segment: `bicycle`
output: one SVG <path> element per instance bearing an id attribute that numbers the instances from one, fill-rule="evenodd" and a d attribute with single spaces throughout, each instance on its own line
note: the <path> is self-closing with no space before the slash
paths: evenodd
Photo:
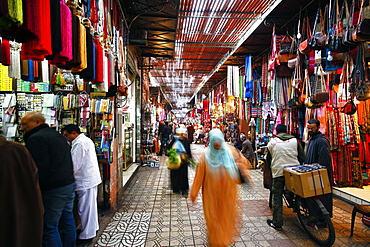
<path id="1" fill-rule="evenodd" d="M 293 212 L 296 212 L 299 220 L 304 229 L 308 234 L 311 238 L 314 241 L 321 246 L 332 246 L 335 241 L 335 230 L 331 220 L 329 212 L 326 209 L 320 199 L 323 196 L 316 196 L 312 197 L 304 198 L 292 192 L 285 191 L 283 197 L 285 202 L 289 208 L 293 208 Z"/>

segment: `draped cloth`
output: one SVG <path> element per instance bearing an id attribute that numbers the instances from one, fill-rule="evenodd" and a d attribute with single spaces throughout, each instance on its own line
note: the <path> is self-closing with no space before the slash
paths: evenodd
<path id="1" fill-rule="evenodd" d="M 55 35 L 60 38 L 60 49 L 57 48 L 57 44 L 54 44 L 54 38 L 53 43 L 54 47 L 53 52 L 53 57 L 49 64 L 58 65 L 65 65 L 67 61 L 71 60 L 73 59 L 72 48 L 73 43 L 72 36 L 72 13 L 69 7 L 62 1 L 58 1 L 60 10 L 60 21 L 59 19 L 60 27 L 60 33 Z"/>
<path id="2" fill-rule="evenodd" d="M 34 0 L 31 2 L 27 2 L 28 13 L 27 14 L 27 22 L 26 22 L 29 27 L 28 29 L 35 34 L 36 38 L 26 41 L 22 46 L 21 59 L 26 60 L 30 59 L 38 61 L 42 61 L 46 55 L 52 54 L 51 29 L 50 1 L 51 0 Z"/>
<path id="3" fill-rule="evenodd" d="M 87 67 L 79 73 L 80 77 L 86 80 L 94 80 L 96 76 L 96 71 L 95 67 L 96 67 L 95 63 L 96 55 L 96 48 L 93 39 L 92 35 L 89 30 L 90 29 L 87 29 L 86 34 L 86 51 L 87 57 L 86 55 L 87 61 Z"/>
<path id="4" fill-rule="evenodd" d="M 16 26 L 20 26 L 23 22 L 23 7 L 22 0 L 2 0 L 4 1 L 0 1 L 0 30 L 6 30 L 8 31 L 12 29 L 12 27 Z"/>

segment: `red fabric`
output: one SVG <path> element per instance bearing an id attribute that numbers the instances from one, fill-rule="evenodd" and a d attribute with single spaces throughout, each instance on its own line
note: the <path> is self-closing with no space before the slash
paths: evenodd
<path id="1" fill-rule="evenodd" d="M 312 50 L 309 54 L 309 60 L 308 71 L 311 76 L 314 72 L 315 62 L 315 50 Z"/>
<path id="2" fill-rule="evenodd" d="M 107 58 L 108 64 L 108 72 L 107 70 L 108 76 L 108 87 L 112 84 L 112 80 L 111 69 L 111 65 L 112 63 L 110 55 L 108 55 L 108 60 Z"/>
<path id="3" fill-rule="evenodd" d="M 40 20 L 39 10 L 40 8 L 41 0 L 23 0 L 23 19 L 24 17 L 23 23 L 23 27 L 36 37 L 40 37 L 40 30 L 39 26 Z"/>
<path id="4" fill-rule="evenodd" d="M 207 99 L 208 100 L 203 100 L 203 110 L 207 112 L 209 111 L 209 100 Z"/>
<path id="5" fill-rule="evenodd" d="M 1 63 L 6 66 L 10 66 L 11 65 L 10 52 L 10 44 L 8 40 L 4 39 L 2 39 L 1 47 L 2 51 L 2 59 Z"/>
<path id="6" fill-rule="evenodd" d="M 103 49 L 101 45 L 96 43 L 95 45 L 96 49 L 96 79 L 93 80 L 93 83 L 103 83 L 104 81 L 103 64 L 103 55 L 104 57 Z"/>
<path id="7" fill-rule="evenodd" d="M 91 12 L 91 17 L 90 21 L 93 23 L 97 23 L 98 21 L 98 15 L 97 11 L 96 0 L 91 0 L 90 4 Z"/>
<path id="8" fill-rule="evenodd" d="M 104 39 L 105 38 L 107 38 L 108 32 L 108 28 L 107 24 L 108 18 L 107 13 L 108 15 L 107 10 L 107 3 L 103 3 L 104 7 L 104 9 L 102 11 L 104 15 L 103 26 Z"/>
<path id="9" fill-rule="evenodd" d="M 26 41 L 22 46 L 21 59 L 26 60 L 32 59 L 30 60 L 42 61 L 46 55 L 52 54 L 51 26 L 50 25 L 51 21 L 50 14 L 50 0 L 34 0 L 31 5 L 33 5 L 33 11 L 27 15 L 33 23 L 31 25 L 37 35 L 38 36 L 34 39 Z"/>

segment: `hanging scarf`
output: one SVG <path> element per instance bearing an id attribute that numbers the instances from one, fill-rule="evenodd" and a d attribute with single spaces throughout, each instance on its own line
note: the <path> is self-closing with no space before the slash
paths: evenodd
<path id="1" fill-rule="evenodd" d="M 219 168 L 223 165 L 225 167 L 228 173 L 231 178 L 236 179 L 238 176 L 236 164 L 231 152 L 226 143 L 224 140 L 224 136 L 220 129 L 213 129 L 209 132 L 209 136 L 210 144 L 208 149 L 206 149 L 205 156 L 207 163 L 211 169 L 215 169 Z M 221 142 L 221 148 L 217 150 L 214 147 L 214 142 L 215 142 L 217 141 Z"/>
<path id="2" fill-rule="evenodd" d="M 245 92 L 244 94 L 246 98 L 251 98 L 252 96 L 253 89 L 252 74 L 252 57 L 250 56 L 246 56 L 245 61 Z"/>

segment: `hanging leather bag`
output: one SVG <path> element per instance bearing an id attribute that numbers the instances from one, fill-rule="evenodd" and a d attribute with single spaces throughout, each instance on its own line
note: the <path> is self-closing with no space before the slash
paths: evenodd
<path id="1" fill-rule="evenodd" d="M 340 112 L 344 113 L 348 115 L 354 115 L 352 114 L 356 113 L 357 109 L 355 104 L 354 103 L 352 99 L 350 100 L 349 101 L 345 103 L 345 105 L 340 108 Z"/>
<path id="2" fill-rule="evenodd" d="M 325 32 L 324 29 L 325 24 L 321 9 L 319 8 L 318 8 L 315 20 L 311 38 L 310 38 L 308 43 L 311 48 L 315 50 L 320 50 L 324 48 L 324 47 L 328 45 L 328 37 Z"/>
<path id="3" fill-rule="evenodd" d="M 291 54 L 292 52 L 292 46 L 294 46 L 295 40 L 294 42 L 294 38 L 287 33 L 287 34 L 283 36 L 283 37 L 280 41 L 280 49 L 279 51 L 280 55 L 283 54 Z"/>
<path id="4" fill-rule="evenodd" d="M 343 44 L 343 24 L 342 20 L 344 9 L 344 5 L 342 8 L 340 12 L 339 11 L 339 7 L 338 0 L 336 0 L 335 3 L 335 14 L 333 20 L 334 22 L 332 27 L 333 31 L 333 34 L 329 42 L 329 48 L 332 52 L 336 52 L 341 53 L 349 51 L 349 47 Z"/>
<path id="5" fill-rule="evenodd" d="M 308 44 L 312 49 L 316 50 L 320 50 L 321 48 L 317 45 L 317 41 L 316 32 L 318 21 L 320 17 L 320 8 L 318 8 L 317 11 L 313 28 L 311 37 L 308 42 Z"/>
<path id="6" fill-rule="evenodd" d="M 347 21 L 345 29 L 343 35 L 343 44 L 349 47 L 349 50 L 352 50 L 356 48 L 358 43 L 352 39 L 352 34 L 355 28 L 353 24 L 353 18 L 355 7 L 355 0 L 353 0 L 351 7 L 351 11 L 349 11 L 349 9 L 347 1 L 345 0 L 345 6 Z"/>
<path id="7" fill-rule="evenodd" d="M 311 37 L 311 31 L 309 21 L 309 17 L 308 19 L 307 13 L 303 20 L 302 29 L 302 37 L 303 35 L 306 39 L 299 44 L 299 52 L 303 53 L 304 54 L 309 53 L 312 49 L 309 45 L 309 41 Z"/>
<path id="8" fill-rule="evenodd" d="M 326 90 L 325 76 L 321 65 L 320 64 L 316 73 L 315 86 L 315 91 L 311 97 L 311 99 L 312 103 L 316 104 L 323 103 L 327 102 L 329 99 L 329 94 Z"/>
<path id="9" fill-rule="evenodd" d="M 350 84 L 354 84 L 354 88 L 350 88 L 350 91 L 353 90 L 355 94 L 357 100 L 364 101 L 365 101 L 370 98 L 370 83 L 368 79 L 368 73 L 366 69 L 365 70 L 364 53 L 364 45 L 362 42 L 359 46 L 359 47 L 356 59 L 356 63 L 353 69 L 351 77 L 352 77 L 352 83 Z"/>
<path id="10" fill-rule="evenodd" d="M 344 84 L 345 96 L 345 100 L 347 100 L 347 101 L 343 106 L 339 108 L 340 112 L 344 113 L 348 115 L 352 115 L 355 113 L 357 109 L 355 104 L 354 103 L 352 98 L 352 94 L 350 94 L 350 98 L 348 101 L 348 76 L 351 63 L 349 59 L 350 59 L 349 56 L 346 56 L 345 59 L 345 63 L 343 67 L 342 77 L 340 83 L 342 83 Z"/>
<path id="11" fill-rule="evenodd" d="M 363 0 L 361 4 L 360 15 L 358 20 L 358 24 L 353 33 L 352 32 L 352 36 L 353 40 L 360 42 L 366 41 L 370 41 L 370 19 L 365 18 L 364 15 L 365 0 Z"/>
<path id="12" fill-rule="evenodd" d="M 288 63 L 280 63 L 280 65 L 276 67 L 276 76 L 285 77 L 287 77 L 292 76 L 293 70 L 294 69 L 289 68 L 287 64 Z"/>
<path id="13" fill-rule="evenodd" d="M 329 37 L 331 37 L 326 33 L 327 27 L 326 22 L 327 24 L 328 6 L 329 5 L 326 5 L 324 13 L 324 15 L 322 15 L 321 10 L 320 8 L 320 26 L 321 32 L 317 38 L 317 46 L 321 48 L 321 49 L 328 48 L 329 41 Z"/>

